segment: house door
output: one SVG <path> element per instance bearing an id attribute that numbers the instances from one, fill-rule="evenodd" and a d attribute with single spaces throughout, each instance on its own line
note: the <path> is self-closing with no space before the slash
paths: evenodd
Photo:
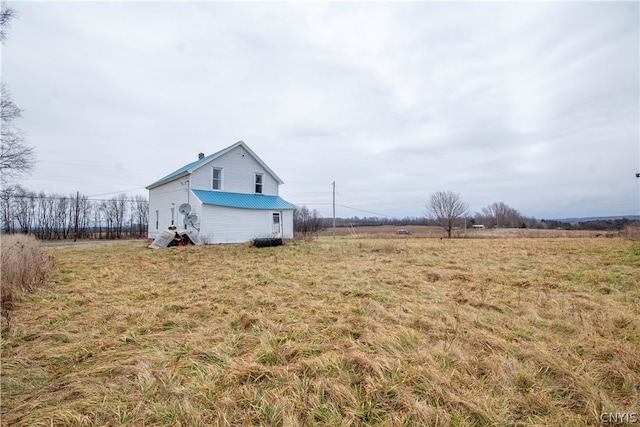
<path id="1" fill-rule="evenodd" d="M 280 237 L 281 233 L 281 216 L 280 212 L 276 212 L 272 213 L 272 232 L 276 237 Z"/>

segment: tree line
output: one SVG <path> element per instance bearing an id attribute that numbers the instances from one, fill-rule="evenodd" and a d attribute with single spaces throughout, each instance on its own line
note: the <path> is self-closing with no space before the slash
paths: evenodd
<path id="1" fill-rule="evenodd" d="M 538 228 L 541 224 L 534 218 L 528 217 L 520 213 L 517 209 L 513 208 L 502 202 L 495 202 L 483 208 L 482 207 L 481 212 L 476 213 L 470 221 L 474 224 L 482 225 L 486 228 Z"/>
<path id="2" fill-rule="evenodd" d="M 617 231 L 625 229 L 625 228 L 639 223 L 640 221 L 623 217 L 624 218 L 610 219 L 598 219 L 573 222 L 554 220 L 540 220 L 540 228 L 554 229 L 577 230 L 613 231 Z"/>
<path id="3" fill-rule="evenodd" d="M 472 215 L 469 211 L 469 205 L 463 201 L 459 194 L 449 190 L 433 193 L 427 202 L 425 216 L 397 218 L 385 217 L 358 217 L 336 218 L 336 227 L 353 226 L 351 227 L 392 225 L 396 226 L 417 225 L 439 226 L 451 237 L 452 231 L 456 228 L 479 226 L 486 228 L 534 228 L 545 229 L 552 228 L 594 230 L 621 230 L 627 226 L 639 222 L 625 218 L 608 220 L 599 219 L 574 223 L 552 220 L 540 220 L 524 215 L 518 210 L 501 201 L 492 203 Z M 316 210 L 310 211 L 305 206 L 295 208 L 294 214 L 294 230 L 304 235 L 331 228 L 333 224 L 333 218 L 321 217 Z"/>
<path id="4" fill-rule="evenodd" d="M 293 213 L 294 231 L 302 234 L 303 238 L 304 238 L 325 228 L 323 225 L 323 219 L 317 210 L 310 210 L 304 205 L 302 206 L 296 206 Z"/>
<path id="5" fill-rule="evenodd" d="M 373 216 L 369 217 L 336 217 L 336 227 L 354 226 L 374 226 L 391 225 L 396 226 L 419 225 L 442 226 L 447 232 L 455 227 L 462 227 L 466 221 L 467 226 L 481 225 L 487 228 L 544 228 L 547 224 L 542 224 L 534 218 L 523 215 L 516 209 L 509 206 L 502 202 L 494 202 L 473 215 L 468 212 L 468 205 L 461 200 L 458 194 L 450 192 L 439 192 L 433 194 L 427 205 L 427 210 L 423 217 L 414 217 L 406 216 L 402 218 Z M 322 217 L 316 210 L 310 211 L 305 205 L 294 209 L 294 230 L 303 234 L 333 227 L 333 218 Z"/>
<path id="6" fill-rule="evenodd" d="M 351 217 L 336 217 L 336 226 L 338 227 L 355 226 L 353 227 L 362 226 L 372 226 L 391 225 L 395 226 L 416 225 L 427 225 L 428 220 L 424 217 L 412 217 L 406 216 L 402 218 L 388 217 L 377 217 L 373 216 L 369 217 L 362 217 L 355 216 Z M 326 218 L 322 218 L 322 228 L 328 228 L 332 227 L 332 218 Z"/>
<path id="7" fill-rule="evenodd" d="M 17 233 L 30 234 L 41 240 L 142 238 L 147 237 L 149 204 L 147 198 L 141 195 L 129 196 L 121 194 L 108 199 L 92 200 L 85 195 L 77 193 L 66 196 L 59 194 L 47 194 L 42 191 L 37 193 L 18 186 L 0 190 L 0 224 L 3 233 L 12 234 Z"/>
<path id="8" fill-rule="evenodd" d="M 446 230 L 450 238 L 452 230 L 457 227 L 463 227 L 465 223 L 470 227 L 477 224 L 487 228 L 544 228 L 547 224 L 542 224 L 534 218 L 524 216 L 518 210 L 511 207 L 502 202 L 494 202 L 473 215 L 468 212 L 468 205 L 460 199 L 458 194 L 451 192 L 439 192 L 433 194 L 427 205 L 427 210 L 424 217 L 411 217 L 407 216 L 402 218 L 384 217 L 343 217 L 336 218 L 336 227 L 350 226 L 354 227 L 391 225 L 395 226 L 422 225 L 439 226 Z M 294 230 L 305 236 L 324 229 L 330 229 L 333 225 L 333 218 L 322 217 L 317 210 L 310 211 L 305 205 L 294 209 Z"/>
<path id="9" fill-rule="evenodd" d="M 79 193 L 67 195 L 30 191 L 18 185 L 0 190 L 0 225 L 2 233 L 11 234 L 20 233 L 33 235 L 40 240 L 147 238 L 149 207 L 148 199 L 143 195 L 128 196 L 122 193 L 109 199 L 93 200 Z M 390 225 L 396 226 L 417 225 L 441 226 L 449 234 L 456 227 L 482 225 L 486 228 L 545 228 L 619 230 L 635 222 L 628 219 L 598 220 L 571 223 L 552 220 L 538 220 L 523 215 L 517 210 L 501 202 L 493 203 L 472 215 L 468 211 L 468 207 L 456 193 L 446 194 L 435 193 L 440 199 L 430 200 L 424 217 L 393 218 L 389 217 L 358 217 L 336 218 L 336 227 Z M 322 217 L 316 209 L 310 210 L 305 205 L 294 208 L 294 230 L 306 237 L 333 226 L 333 218 Z"/>

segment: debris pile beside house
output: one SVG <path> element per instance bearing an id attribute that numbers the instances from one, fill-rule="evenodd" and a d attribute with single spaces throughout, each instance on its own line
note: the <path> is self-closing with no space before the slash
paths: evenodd
<path id="1" fill-rule="evenodd" d="M 175 246 L 196 245 L 196 241 L 192 238 L 187 230 L 177 231 L 175 226 L 169 227 L 160 231 L 157 236 L 149 247 L 149 248 L 156 249 Z"/>
<path id="2" fill-rule="evenodd" d="M 283 239 L 279 238 L 255 238 L 253 241 L 253 246 L 260 248 L 263 247 L 267 247 L 278 246 L 283 245 Z"/>

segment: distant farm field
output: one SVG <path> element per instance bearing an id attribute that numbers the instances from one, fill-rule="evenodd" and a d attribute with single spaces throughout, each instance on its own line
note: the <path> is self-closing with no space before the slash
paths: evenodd
<path id="1" fill-rule="evenodd" d="M 16 300 L 10 326 L 2 330 L 2 426 L 96 426 L 111 425 L 152 426 L 264 425 L 269 426 L 358 425 L 412 426 L 435 425 L 601 425 L 600 414 L 640 413 L 640 243 L 622 238 L 369 239 L 322 239 L 310 242 L 291 242 L 283 246 L 258 249 L 246 244 L 171 248 L 152 251 L 142 242 L 45 248 L 56 262 L 48 284 Z"/>
<path id="2" fill-rule="evenodd" d="M 521 238 L 544 238 L 567 237 L 581 238 L 590 237 L 616 237 L 620 235 L 627 235 L 632 232 L 637 233 L 637 228 L 630 228 L 622 232 L 616 231 L 578 230 L 542 229 L 474 229 L 470 226 L 465 229 L 461 228 L 454 229 L 453 235 L 460 238 L 494 238 L 498 237 Z M 447 237 L 446 232 L 441 228 L 436 226 L 414 225 L 402 226 L 381 225 L 377 226 L 365 226 L 351 227 L 341 226 L 336 228 L 335 237 L 364 238 L 402 238 L 406 239 L 417 238 L 432 238 Z M 313 237 L 333 237 L 334 233 L 332 227 L 313 234 Z M 408 230 L 411 234 L 397 235 L 399 229 Z"/>

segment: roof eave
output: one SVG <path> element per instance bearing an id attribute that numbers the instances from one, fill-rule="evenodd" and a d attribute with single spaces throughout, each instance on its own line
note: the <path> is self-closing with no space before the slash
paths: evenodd
<path id="1" fill-rule="evenodd" d="M 191 173 L 190 169 L 174 176 L 169 177 L 171 178 L 162 179 L 144 188 L 148 189 L 146 190 L 150 190 L 152 189 L 173 181 L 179 179 L 189 176 Z"/>

